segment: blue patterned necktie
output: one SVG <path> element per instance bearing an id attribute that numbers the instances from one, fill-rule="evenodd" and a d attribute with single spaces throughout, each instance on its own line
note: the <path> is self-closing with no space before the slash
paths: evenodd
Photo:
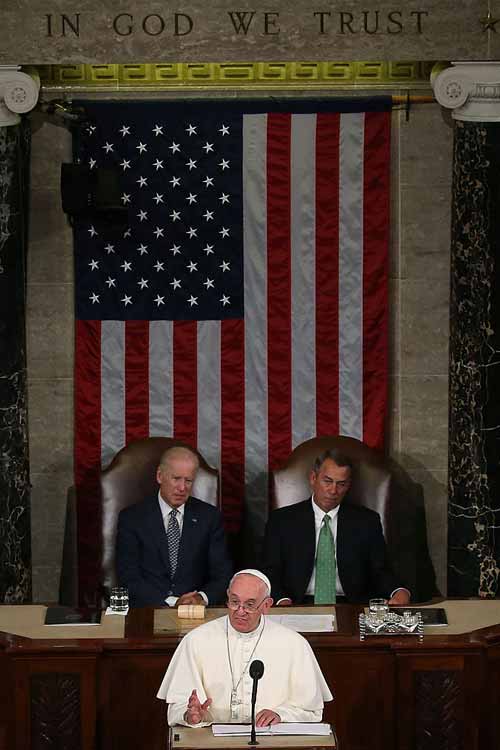
<path id="1" fill-rule="evenodd" d="M 316 560 L 314 604 L 334 604 L 336 601 L 336 569 L 335 546 L 333 536 L 330 527 L 330 516 L 325 514 L 323 519 L 318 541 Z"/>
<path id="2" fill-rule="evenodd" d="M 178 512 L 176 509 L 172 509 L 169 514 L 169 517 L 167 529 L 167 536 L 168 552 L 170 567 L 170 573 L 172 579 L 174 577 L 177 565 L 180 540 L 180 529 L 177 517 Z"/>

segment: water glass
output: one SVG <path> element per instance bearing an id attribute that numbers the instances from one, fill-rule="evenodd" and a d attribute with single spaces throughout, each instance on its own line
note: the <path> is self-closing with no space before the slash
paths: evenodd
<path id="1" fill-rule="evenodd" d="M 129 606 L 129 598 L 128 589 L 124 587 L 112 587 L 110 595 L 110 609 L 115 612 L 123 612 L 127 610 Z"/>
<path id="2" fill-rule="evenodd" d="M 383 619 L 389 611 L 389 606 L 387 600 L 383 598 L 374 598 L 369 600 L 369 613 L 381 619 Z"/>

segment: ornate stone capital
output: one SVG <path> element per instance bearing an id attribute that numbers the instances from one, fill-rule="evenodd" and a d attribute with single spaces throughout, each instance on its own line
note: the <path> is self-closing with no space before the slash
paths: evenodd
<path id="1" fill-rule="evenodd" d="M 443 71 L 431 74 L 431 83 L 436 99 L 442 106 L 453 110 L 452 117 L 457 120 L 491 122 L 500 121 L 500 62 L 492 61 L 490 62 L 453 62 L 451 67 L 447 68 Z"/>
<path id="2" fill-rule="evenodd" d="M 20 71 L 20 66 L 16 66 L 0 65 L 0 127 L 17 124 L 20 120 L 20 114 L 28 112 L 36 106 L 38 99 L 40 84 L 37 76 L 32 76 Z"/>

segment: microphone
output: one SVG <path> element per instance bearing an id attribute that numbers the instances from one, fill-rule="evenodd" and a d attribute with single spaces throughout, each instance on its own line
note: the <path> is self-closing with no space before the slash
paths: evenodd
<path id="1" fill-rule="evenodd" d="M 251 700 L 251 724 L 252 724 L 250 741 L 247 744 L 256 746 L 255 745 L 259 744 L 256 740 L 255 717 L 255 708 L 258 680 L 263 676 L 264 670 L 264 665 L 262 661 L 258 660 L 254 660 L 250 665 L 249 672 L 250 677 L 253 679 L 252 695 Z"/>

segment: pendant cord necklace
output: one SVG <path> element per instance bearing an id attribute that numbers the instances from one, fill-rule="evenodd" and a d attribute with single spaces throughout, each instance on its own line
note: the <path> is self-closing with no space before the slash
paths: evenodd
<path id="1" fill-rule="evenodd" d="M 265 626 L 265 619 L 264 619 L 262 628 L 257 640 L 235 686 L 234 683 L 234 676 L 229 644 L 229 621 L 226 622 L 226 634 L 227 654 L 231 677 L 231 683 L 232 687 L 231 696 L 231 705 L 236 699 L 236 695 L 238 688 L 255 652 L 263 634 Z"/>

